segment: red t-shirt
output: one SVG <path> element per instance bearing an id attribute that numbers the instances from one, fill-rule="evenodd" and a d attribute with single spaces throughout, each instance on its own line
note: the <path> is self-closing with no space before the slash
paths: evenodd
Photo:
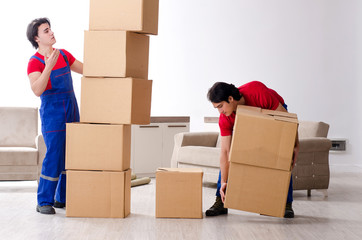
<path id="1" fill-rule="evenodd" d="M 31 73 L 35 72 L 39 72 L 42 73 L 45 67 L 46 66 L 37 59 L 31 58 L 29 61 L 27 71 L 28 75 Z M 56 64 L 55 65 L 52 70 L 54 70 L 66 67 L 67 64 L 66 63 L 64 58 L 62 54 L 60 53 Z M 63 49 L 61 49 L 65 55 L 66 55 L 70 66 L 73 64 L 76 59 L 74 58 L 72 54 L 71 54 L 67 51 Z M 49 80 L 47 86 L 45 90 L 47 90 L 52 88 L 50 78 Z M 36 56 L 43 60 L 44 60 L 44 56 L 36 52 L 35 55 Z"/>
<path id="2" fill-rule="evenodd" d="M 278 108 L 280 102 L 283 106 L 284 100 L 278 93 L 272 89 L 266 87 L 263 83 L 257 81 L 253 81 L 245 84 L 238 88 L 240 92 L 243 96 L 245 100 L 245 105 L 263 108 L 263 109 L 267 109 L 274 110 Z M 219 121 L 220 132 L 221 136 L 228 136 L 232 135 L 235 119 L 235 111 L 229 116 L 222 114 L 220 114 Z"/>

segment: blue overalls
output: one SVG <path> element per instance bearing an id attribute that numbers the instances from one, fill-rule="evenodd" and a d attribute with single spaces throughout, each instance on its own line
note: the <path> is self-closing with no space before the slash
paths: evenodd
<path id="1" fill-rule="evenodd" d="M 79 112 L 77 102 L 74 94 L 70 66 L 67 58 L 63 51 L 59 50 L 66 63 L 66 67 L 52 71 L 50 77 L 52 88 L 47 90 L 40 96 L 41 100 L 40 115 L 42 132 L 47 150 L 42 166 L 37 195 L 39 206 L 50 205 L 54 205 L 54 199 L 59 202 L 65 203 L 66 199 L 65 151 L 66 129 L 66 123 L 71 122 L 79 122 Z M 44 64 L 44 61 L 36 56 L 31 56 Z"/>
<path id="2" fill-rule="evenodd" d="M 288 191 L 287 199 L 287 203 L 292 203 L 293 201 L 293 190 L 292 177 L 291 175 L 290 182 L 290 183 Z M 217 197 L 221 197 L 220 193 L 221 183 L 221 171 L 219 171 L 219 176 L 217 184 L 217 188 L 216 195 Z M 287 105 L 285 104 L 283 104 L 283 106 L 287 111 Z"/>

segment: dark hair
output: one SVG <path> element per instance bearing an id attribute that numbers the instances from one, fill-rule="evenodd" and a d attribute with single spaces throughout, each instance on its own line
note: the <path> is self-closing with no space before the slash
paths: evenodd
<path id="1" fill-rule="evenodd" d="M 35 37 L 39 36 L 38 35 L 38 29 L 41 24 L 47 23 L 49 26 L 49 27 L 51 26 L 50 22 L 48 18 L 38 18 L 36 19 L 35 19 L 28 24 L 27 30 L 26 34 L 28 39 L 31 43 L 34 48 L 36 49 L 39 47 L 37 42 L 35 41 Z"/>
<path id="2" fill-rule="evenodd" d="M 229 84 L 222 82 L 216 82 L 209 90 L 207 96 L 209 101 L 213 102 L 214 103 L 218 103 L 224 101 L 228 102 L 229 103 L 228 99 L 231 95 L 237 101 L 241 99 L 242 95 L 239 91 L 233 84 Z"/>

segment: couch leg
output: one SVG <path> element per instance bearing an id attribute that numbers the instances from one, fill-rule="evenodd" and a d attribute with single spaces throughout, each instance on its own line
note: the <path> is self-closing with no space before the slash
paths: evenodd
<path id="1" fill-rule="evenodd" d="M 307 196 L 310 197 L 311 195 L 311 189 L 308 189 L 307 192 Z"/>

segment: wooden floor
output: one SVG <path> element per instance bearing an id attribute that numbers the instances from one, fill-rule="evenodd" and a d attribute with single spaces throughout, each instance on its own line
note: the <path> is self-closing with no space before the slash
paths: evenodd
<path id="1" fill-rule="evenodd" d="M 155 209 L 155 183 L 153 179 L 150 184 L 132 188 L 131 215 L 124 219 L 65 218 L 65 210 L 58 210 L 56 215 L 43 215 L 35 212 L 37 182 L 0 182 L 0 239 L 28 239 L 133 239 L 205 239 L 209 240 L 216 239 L 276 239 L 280 240 L 287 239 L 336 239 L 340 240 L 344 239 L 353 240 L 362 239 L 362 168 L 355 166 L 331 166 L 331 178 L 330 187 L 327 198 L 320 192 L 312 191 L 312 197 L 307 197 L 306 191 L 295 191 L 293 204 L 296 215 L 295 219 L 282 219 L 234 210 L 230 210 L 228 216 L 206 217 L 202 219 L 156 219 L 154 215 Z M 203 191 L 203 207 L 204 211 L 214 202 L 215 186 L 205 185 Z"/>

